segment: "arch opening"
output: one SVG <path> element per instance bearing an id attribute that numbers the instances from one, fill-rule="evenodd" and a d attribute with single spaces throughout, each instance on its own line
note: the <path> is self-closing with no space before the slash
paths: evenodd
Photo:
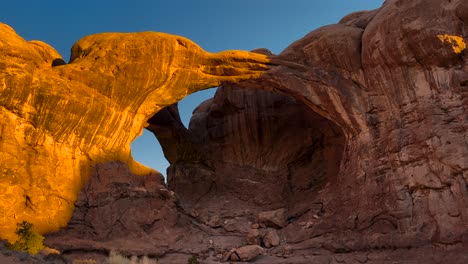
<path id="1" fill-rule="evenodd" d="M 148 167 L 155 169 L 163 175 L 166 180 L 166 170 L 169 165 L 169 163 L 165 157 L 162 149 L 161 145 L 153 133 L 144 128 L 142 134 L 131 143 L 132 156 L 134 160 Z"/>
<path id="2" fill-rule="evenodd" d="M 168 187 L 176 192 L 183 207 L 205 223 L 215 214 L 222 219 L 235 217 L 239 208 L 257 211 L 289 208 L 289 218 L 295 218 L 310 207 L 310 202 L 321 188 L 334 179 L 339 172 L 345 141 L 344 133 L 337 125 L 313 111 L 310 107 L 292 97 L 275 92 L 226 85 L 219 88 L 213 98 L 204 102 L 194 110 L 189 128 L 178 129 L 176 123 L 165 123 L 166 129 L 170 129 L 170 134 L 161 130 L 152 130 L 160 140 L 175 146 L 165 153 L 171 163 L 168 169 Z M 156 115 L 152 122 L 158 123 Z"/>
<path id="3" fill-rule="evenodd" d="M 166 139 L 170 138 L 175 132 L 162 128 L 166 125 L 168 125 L 179 130 L 185 130 L 188 126 L 192 113 L 197 106 L 207 99 L 213 97 L 213 96 L 217 88 L 212 88 L 194 93 L 187 96 L 177 104 L 172 107 L 174 112 L 170 114 L 169 108 L 165 108 L 161 112 L 156 114 L 159 118 L 152 117 L 149 121 L 149 127 L 144 129 L 142 135 L 135 139 L 132 143 L 132 155 L 135 160 L 144 165 L 157 170 L 164 176 L 167 182 L 167 173 L 166 171 L 170 164 L 171 158 L 171 147 L 177 145 L 177 143 L 172 141 L 168 142 Z M 155 136 L 156 130 L 160 134 L 159 139 Z M 162 145 L 159 140 L 163 140 Z"/>

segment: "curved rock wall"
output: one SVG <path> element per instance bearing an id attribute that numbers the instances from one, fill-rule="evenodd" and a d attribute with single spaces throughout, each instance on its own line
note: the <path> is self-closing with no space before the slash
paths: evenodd
<path id="1" fill-rule="evenodd" d="M 343 150 L 344 136 L 338 127 L 312 111 L 308 107 L 291 97 L 272 92 L 248 89 L 225 85 L 219 88 L 214 98 L 203 103 L 195 110 L 188 129 L 184 128 L 175 110 L 176 106 L 163 110 L 151 118 L 148 129 L 154 132 L 162 143 L 164 153 L 179 153 L 176 157 L 171 159 L 171 165 L 168 169 L 168 186 L 175 191 L 187 210 L 193 210 L 193 215 L 210 212 L 218 217 L 232 217 L 240 213 L 238 208 L 262 210 L 286 207 L 304 207 L 303 202 L 307 195 L 325 184 L 338 173 Z M 171 112 L 173 117 L 172 122 L 166 122 Z"/>
<path id="2" fill-rule="evenodd" d="M 67 65 L 52 47 L 39 41 L 26 42 L 8 26 L 0 23 L 0 212 L 0 238 L 13 240 L 16 223 L 26 220 L 33 223 L 40 233 L 50 232 L 66 225 L 73 210 L 73 204 L 84 181 L 88 178 L 90 165 L 113 160 L 125 162 L 136 175 L 148 175 L 153 171 L 134 162 L 130 154 L 130 144 L 146 124 L 147 119 L 162 108 L 176 102 L 192 92 L 218 85 L 225 81 L 236 81 L 258 77 L 267 67 L 268 59 L 262 55 L 239 51 L 228 51 L 215 54 L 206 53 L 189 39 L 156 32 L 130 33 L 105 33 L 85 37 L 73 46 L 71 62 Z"/>
<path id="3" fill-rule="evenodd" d="M 203 103 L 195 112 L 188 132 L 193 134 L 189 139 L 190 145 L 199 144 L 204 152 L 189 160 L 183 155 L 172 154 L 173 160 L 168 170 L 169 186 L 181 196 L 182 204 L 191 210 L 192 215 L 208 224 L 212 224 L 209 204 L 236 201 L 223 205 L 224 211 L 211 210 L 211 214 L 219 214 L 225 218 L 253 215 L 255 221 L 255 211 L 245 211 L 245 201 L 262 204 L 264 210 L 286 208 L 289 224 L 280 231 L 280 238 L 301 254 L 347 254 L 351 256 L 363 251 L 374 252 L 377 260 L 397 251 L 411 259 L 416 255 L 425 255 L 425 263 L 436 262 L 455 249 L 453 262 L 463 263 L 467 257 L 463 250 L 468 242 L 468 200 L 467 93 L 468 67 L 466 51 L 467 1 L 387 1 L 380 9 L 352 14 L 342 19 L 340 23 L 315 30 L 293 44 L 271 61 L 280 64 L 258 79 L 239 83 L 240 87 L 274 91 L 293 97 L 305 110 L 321 117 L 316 120 L 302 120 L 302 127 L 323 127 L 314 123 L 325 120 L 343 134 L 344 150 L 342 155 L 326 155 L 338 169 L 326 182 L 299 202 L 308 205 L 307 209 L 299 210 L 296 203 L 288 203 L 293 195 L 287 191 L 287 181 L 272 172 L 268 162 L 279 167 L 285 164 L 298 139 L 305 139 L 301 129 L 291 124 L 291 116 L 285 115 L 272 122 L 267 121 L 271 105 L 259 103 L 265 101 L 263 94 L 223 87 L 213 99 Z M 280 132 L 273 129 L 276 144 L 264 144 L 270 133 L 259 135 L 258 126 L 267 132 L 273 123 L 275 129 L 284 125 L 297 133 L 289 133 L 287 138 L 279 138 Z M 304 169 L 301 180 L 314 179 L 314 168 L 325 166 L 328 173 L 331 166 L 319 159 L 318 165 L 312 159 L 306 163 L 313 168 Z M 229 98 L 239 92 L 240 101 Z M 301 120 L 302 116 L 294 113 L 294 119 Z M 265 119 L 250 117 L 265 114 Z M 248 188 L 260 181 L 259 187 Z M 155 133 L 165 145 L 156 128 Z M 216 199 L 225 195 L 230 199 Z M 332 145 L 341 146 L 335 140 Z M 217 166 L 223 162 L 230 165 Z M 152 126 L 159 125 L 156 119 Z M 263 149 L 270 149 L 272 155 Z"/>
<path id="4" fill-rule="evenodd" d="M 108 175 L 117 174 L 132 178 L 125 165 L 108 165 L 121 172 L 105 172 L 96 168 L 97 181 L 91 180 L 83 191 L 69 228 L 47 238 L 49 242 L 70 253 L 98 252 L 103 255 L 116 244 L 128 254 L 147 254 L 161 256 L 160 263 L 184 263 L 192 253 L 210 263 L 253 258 L 262 252 L 266 255 L 254 259 L 257 263 L 466 263 L 468 259 L 468 198 L 467 95 L 468 69 L 466 47 L 468 27 L 468 3 L 462 0 L 388 0 L 377 10 L 350 14 L 338 23 L 315 30 L 293 44 L 277 56 L 269 55 L 275 66 L 257 79 L 223 85 L 214 98 L 203 103 L 196 110 L 189 128 L 182 127 L 175 105 L 151 116 L 148 127 L 157 135 L 171 164 L 168 171 L 169 187 L 177 191 L 173 194 L 149 178 L 139 183 Z M 134 208 L 148 211 L 131 218 L 123 213 Z M 86 51 L 88 43 L 84 41 L 81 50 Z M 99 224 L 101 214 L 106 225 Z M 264 251 L 255 244 L 269 249 Z"/>

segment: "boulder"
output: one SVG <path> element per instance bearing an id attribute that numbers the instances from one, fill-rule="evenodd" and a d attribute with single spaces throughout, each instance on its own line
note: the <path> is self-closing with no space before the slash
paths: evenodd
<path id="1" fill-rule="evenodd" d="M 272 227 L 279 228 L 285 227 L 287 224 L 287 210 L 283 208 L 271 211 L 260 212 L 257 218 L 258 222 L 262 225 L 262 224 L 268 227 Z"/>
<path id="2" fill-rule="evenodd" d="M 280 238 L 277 231 L 273 229 L 269 229 L 271 230 L 268 230 L 262 240 L 265 247 L 268 248 L 275 247 L 279 245 L 280 243 Z"/>
<path id="3" fill-rule="evenodd" d="M 247 233 L 246 238 L 246 243 L 250 245 L 260 245 L 261 241 L 260 233 L 258 229 L 252 229 Z"/>
<path id="4" fill-rule="evenodd" d="M 235 249 L 233 249 L 229 251 L 224 255 L 223 260 L 226 261 L 245 261 L 243 262 L 251 261 L 258 257 L 260 255 L 264 254 L 265 250 L 261 247 L 257 245 L 248 245 Z"/>

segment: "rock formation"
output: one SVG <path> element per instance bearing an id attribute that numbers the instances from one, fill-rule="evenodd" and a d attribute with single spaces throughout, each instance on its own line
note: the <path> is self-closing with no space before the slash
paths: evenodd
<path id="1" fill-rule="evenodd" d="M 171 164 L 168 170 L 169 188 L 175 191 L 180 198 L 182 206 L 203 224 L 227 228 L 229 221 L 257 221 L 264 210 L 286 209 L 287 226 L 273 224 L 279 231 L 282 243 L 297 255 L 309 255 L 309 260 L 295 260 L 290 263 L 329 263 L 335 261 L 346 263 L 381 263 L 385 261 L 407 261 L 411 263 L 467 263 L 468 225 L 468 108 L 468 66 L 466 48 L 468 25 L 468 5 L 466 1 L 396 1 L 387 1 L 380 9 L 352 14 L 342 19 L 340 23 L 315 30 L 293 44 L 271 60 L 280 64 L 257 80 L 241 82 L 240 87 L 226 86 L 220 88 L 214 98 L 203 103 L 195 111 L 188 129 L 182 127 L 176 116 L 172 122 L 161 122 L 157 115 L 151 119 L 149 128 L 159 138 Z M 238 223 L 236 231 L 242 234 L 245 230 Z M 265 90 L 261 92 L 245 88 Z"/>
<path id="2" fill-rule="evenodd" d="M 148 118 L 161 109 L 178 101 L 188 94 L 206 88 L 216 86 L 225 81 L 231 82 L 257 77 L 266 69 L 268 60 L 266 56 L 240 51 L 228 51 L 215 54 L 208 54 L 188 39 L 161 33 L 148 32 L 127 34 L 109 33 L 88 36 L 77 42 L 72 49 L 71 62 L 67 65 L 55 50 L 47 44 L 37 41 L 26 42 L 7 25 L 0 24 L 0 210 L 0 238 L 13 240 L 16 223 L 26 220 L 33 223 L 40 233 L 53 231 L 66 225 L 73 210 L 73 205 L 84 182 L 88 177 L 90 166 L 109 161 L 125 162 L 136 175 L 151 175 L 151 170 L 133 162 L 130 153 L 130 144 L 141 132 Z"/>
<path id="3" fill-rule="evenodd" d="M 251 217 L 261 211 L 273 211 L 260 213 L 257 220 L 267 226 L 282 228 L 287 225 L 287 214 L 284 208 L 289 208 L 291 217 L 312 209 L 320 211 L 321 203 L 311 204 L 309 198 L 315 195 L 316 191 L 338 172 L 344 147 L 344 136 L 338 127 L 293 98 L 276 93 L 229 86 L 224 86 L 219 88 L 214 98 L 203 103 L 194 111 L 189 130 L 185 129 L 177 116 L 167 123 L 168 118 L 176 113 L 175 106 L 163 110 L 150 119 L 148 129 L 155 132 L 162 144 L 164 152 L 169 154 L 178 153 L 175 157 L 167 156 L 172 163 L 168 170 L 168 185 L 178 196 L 185 209 L 208 225 L 218 225 L 226 219 L 244 217 L 246 222 L 256 220 Z M 219 223 L 213 222 L 212 218 L 219 218 Z"/>
<path id="4" fill-rule="evenodd" d="M 49 236 L 47 242 L 63 251 L 71 258 L 85 254 L 103 256 L 116 247 L 126 255 L 148 255 L 160 257 L 160 263 L 186 263 L 189 256 L 196 255 L 206 263 L 218 263 L 224 260 L 252 259 L 256 263 L 468 263 L 468 229 L 468 61 L 466 49 L 468 26 L 468 2 L 461 0 L 387 0 L 380 9 L 349 14 L 337 24 L 317 29 L 294 43 L 277 56 L 258 50 L 271 58 L 272 68 L 258 78 L 221 86 L 213 99 L 203 102 L 195 111 L 188 129 L 181 124 L 176 104 L 148 116 L 148 127 L 158 138 L 171 165 L 168 169 L 168 191 L 157 176 L 135 179 L 125 163 L 113 162 L 101 163 L 93 167 L 92 175 L 81 192 L 70 225 L 58 233 Z"/>

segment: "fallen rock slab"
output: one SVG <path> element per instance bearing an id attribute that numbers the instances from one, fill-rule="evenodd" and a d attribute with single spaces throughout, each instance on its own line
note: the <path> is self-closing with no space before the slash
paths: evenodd
<path id="1" fill-rule="evenodd" d="M 225 254 L 223 258 L 224 261 L 250 261 L 254 259 L 260 255 L 265 253 L 265 250 L 261 247 L 257 245 L 247 245 L 249 246 L 244 246 L 236 249 L 232 249 Z"/>
<path id="2" fill-rule="evenodd" d="M 286 226 L 287 224 L 287 218 L 286 209 L 283 208 L 271 211 L 261 212 L 258 215 L 258 222 L 268 227 L 281 228 Z"/>

